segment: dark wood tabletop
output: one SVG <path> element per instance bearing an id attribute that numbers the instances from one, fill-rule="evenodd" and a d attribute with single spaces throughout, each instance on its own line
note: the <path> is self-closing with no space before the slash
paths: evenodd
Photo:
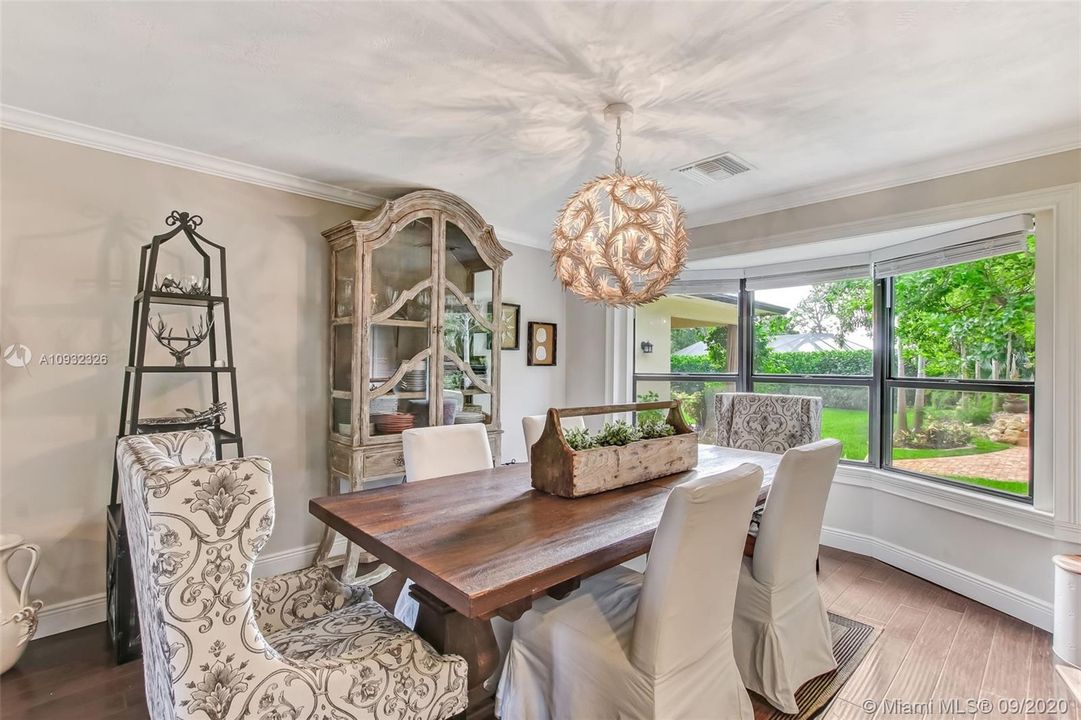
<path id="1" fill-rule="evenodd" d="M 310 500 L 310 512 L 350 540 L 356 542 L 458 612 L 469 618 L 487 618 L 513 603 L 528 601 L 556 586 L 602 571 L 648 551 L 671 487 L 700 475 L 714 475 L 748 461 L 763 466 L 765 477 L 760 500 L 764 498 L 781 456 L 700 444 L 697 468 L 648 482 L 575 499 L 561 498 L 532 489 L 528 463 Z"/>

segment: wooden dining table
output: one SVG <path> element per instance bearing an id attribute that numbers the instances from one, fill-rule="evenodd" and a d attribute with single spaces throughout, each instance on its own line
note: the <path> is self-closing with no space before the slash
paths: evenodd
<path id="1" fill-rule="evenodd" d="M 560 599 L 577 588 L 581 580 L 648 552 L 671 488 L 695 477 L 712 476 L 747 462 L 762 466 L 764 478 L 759 500 L 764 501 L 781 455 L 699 444 L 699 462 L 693 470 L 572 500 L 532 489 L 529 464 L 514 464 L 418 482 L 313 499 L 308 507 L 313 515 L 415 582 L 410 591 L 420 605 L 415 630 L 439 652 L 458 654 L 468 661 L 469 717 L 491 716 L 492 692 L 483 684 L 497 669 L 500 656 L 490 620 L 497 616 L 513 622 L 530 608 L 534 599 L 547 594 Z"/>

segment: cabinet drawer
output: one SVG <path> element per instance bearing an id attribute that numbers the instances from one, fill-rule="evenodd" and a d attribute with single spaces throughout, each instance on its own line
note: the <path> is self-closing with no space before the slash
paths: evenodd
<path id="1" fill-rule="evenodd" d="M 400 475 L 405 473 L 403 449 L 399 448 L 379 450 L 370 450 L 365 452 L 365 463 L 363 475 L 365 478 L 396 474 Z"/>
<path id="2" fill-rule="evenodd" d="M 329 462 L 331 470 L 346 476 L 350 477 L 352 473 L 352 448 L 331 441 L 329 445 Z"/>

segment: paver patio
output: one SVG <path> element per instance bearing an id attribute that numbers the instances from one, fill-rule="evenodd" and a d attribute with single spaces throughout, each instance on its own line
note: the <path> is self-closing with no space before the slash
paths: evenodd
<path id="1" fill-rule="evenodd" d="M 1029 478 L 1029 449 L 1025 447 L 1012 447 L 1007 449 L 995 452 L 963 456 L 896 460 L 892 463 L 895 467 L 931 475 L 976 477 L 996 480 L 1028 482 Z"/>

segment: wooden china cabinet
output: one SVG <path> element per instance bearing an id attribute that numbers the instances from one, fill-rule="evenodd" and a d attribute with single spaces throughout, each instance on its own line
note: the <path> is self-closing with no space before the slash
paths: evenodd
<path id="1" fill-rule="evenodd" d="M 387 202 L 362 220 L 347 221 L 322 233 L 330 244 L 330 323 L 329 495 L 397 481 L 405 475 L 401 433 L 406 428 L 468 423 L 485 423 L 496 462 L 500 459 L 499 364 L 502 265 L 512 254 L 498 242 L 493 230 L 470 205 L 452 194 L 424 189 Z M 357 563 L 375 559 L 350 543 L 344 558 L 343 578 L 355 580 Z M 336 534 L 327 527 L 315 562 L 336 563 L 330 556 Z"/>

